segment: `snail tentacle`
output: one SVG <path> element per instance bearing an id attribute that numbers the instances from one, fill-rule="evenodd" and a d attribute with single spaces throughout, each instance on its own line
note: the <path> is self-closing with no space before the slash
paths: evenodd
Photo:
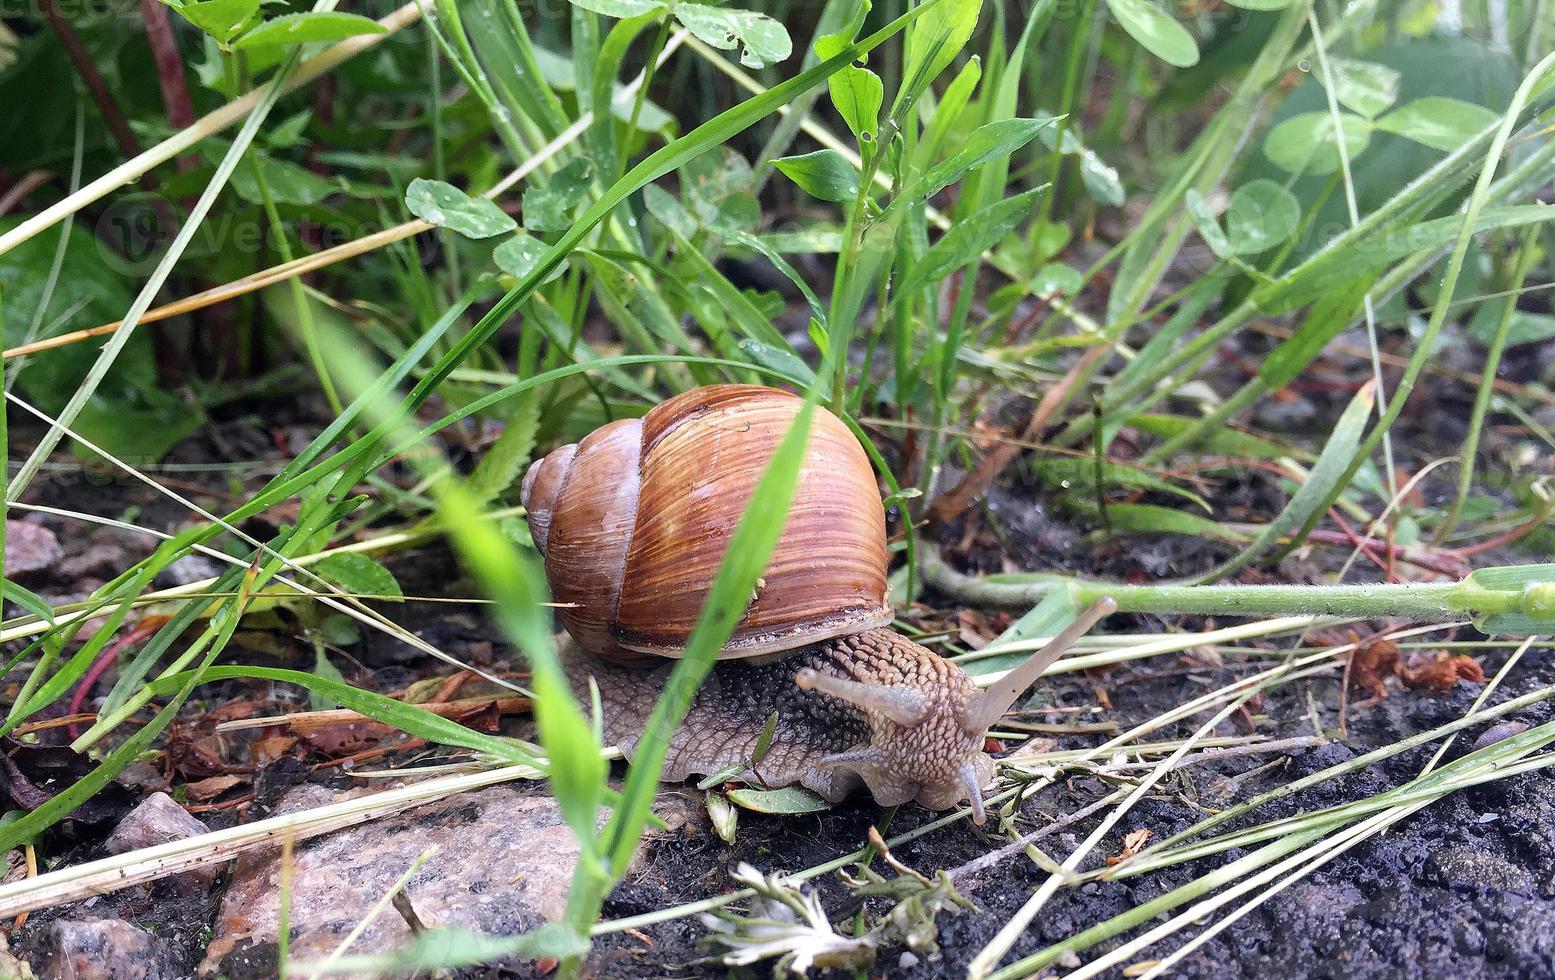
<path id="1" fill-rule="evenodd" d="M 923 721 L 928 712 L 927 699 L 920 691 L 905 687 L 872 685 L 849 680 L 829 674 L 823 674 L 812 668 L 805 668 L 795 675 L 795 684 L 803 690 L 823 692 L 865 710 L 875 711 L 903 727 L 915 726 Z"/>
<path id="2" fill-rule="evenodd" d="M 1101 620 L 1116 610 L 1116 603 L 1111 597 L 1103 597 L 1095 602 L 1039 651 L 1010 671 L 996 683 L 982 691 L 967 703 L 961 715 L 961 724 L 966 731 L 981 736 L 1004 715 L 1021 695 L 1055 662 L 1072 648 L 1075 643 Z"/>

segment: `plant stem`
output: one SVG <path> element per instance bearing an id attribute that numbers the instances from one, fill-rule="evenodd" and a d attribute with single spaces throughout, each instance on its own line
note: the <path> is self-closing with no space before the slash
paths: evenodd
<path id="1" fill-rule="evenodd" d="M 1315 614 L 1362 618 L 1382 616 L 1433 619 L 1453 618 L 1463 614 L 1462 602 L 1454 602 L 1460 591 L 1459 583 L 1444 583 L 1356 586 L 1238 585 L 1187 586 L 1116 586 L 1106 583 L 1085 583 L 1072 587 L 1077 601 L 1082 605 L 1106 595 L 1117 601 L 1120 611 L 1147 613 L 1258 615 Z"/>
<path id="2" fill-rule="evenodd" d="M 1506 299 L 1491 343 L 1484 362 L 1466 437 L 1459 452 L 1458 479 L 1455 496 L 1433 539 L 1438 545 L 1452 533 L 1471 490 L 1476 470 L 1476 459 L 1480 437 L 1486 419 L 1501 358 L 1507 343 L 1518 302 L 1518 293 L 1540 254 L 1537 244 L 1539 228 L 1533 225 L 1524 235 L 1508 285 L 1511 294 Z"/>
<path id="3" fill-rule="evenodd" d="M 1546 599 L 1540 586 L 1496 588 L 1483 585 L 1473 577 L 1456 582 L 1412 584 L 1348 585 L 1126 585 L 1039 574 L 974 577 L 952 570 L 931 549 L 922 557 L 926 582 L 962 601 L 987 605 L 1028 608 L 1057 588 L 1067 588 L 1080 608 L 1106 595 L 1116 601 L 1119 612 L 1207 615 L 1319 615 L 1349 618 L 1399 618 L 1446 620 L 1502 614 L 1520 614 L 1543 620 Z"/>

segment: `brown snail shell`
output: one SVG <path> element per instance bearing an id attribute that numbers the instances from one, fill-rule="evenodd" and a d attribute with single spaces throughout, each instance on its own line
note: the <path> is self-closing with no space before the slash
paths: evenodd
<path id="1" fill-rule="evenodd" d="M 696 388 L 658 405 L 641 419 L 610 422 L 574 445 L 560 447 L 530 468 L 523 481 L 522 496 L 535 542 L 543 554 L 561 622 L 584 650 L 612 660 L 641 660 L 643 654 L 678 657 L 689 638 L 733 532 L 761 474 L 804 402 L 776 388 L 731 384 Z M 789 650 L 890 623 L 885 525 L 873 468 L 853 432 L 831 412 L 816 411 L 788 519 L 753 599 L 719 657 L 742 658 Z"/>

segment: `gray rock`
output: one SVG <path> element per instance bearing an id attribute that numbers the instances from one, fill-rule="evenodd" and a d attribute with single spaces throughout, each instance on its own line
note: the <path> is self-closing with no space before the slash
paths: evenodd
<path id="1" fill-rule="evenodd" d="M 1276 433 L 1285 433 L 1305 430 L 1313 424 L 1318 414 L 1317 406 L 1305 396 L 1297 395 L 1287 398 L 1265 399 L 1257 404 L 1252 415 L 1256 425 Z"/>
<path id="2" fill-rule="evenodd" d="M 158 792 L 150 795 L 123 818 L 104 844 L 110 853 L 121 854 L 205 833 L 207 829 L 200 821 L 188 813 L 165 793 Z M 208 865 L 181 873 L 173 881 L 174 888 L 181 894 L 198 894 L 208 888 L 220 871 L 218 865 Z"/>
<path id="3" fill-rule="evenodd" d="M 120 854 L 204 833 L 208 829 L 200 821 L 188 813 L 165 793 L 158 792 L 152 794 L 127 814 L 107 839 L 106 846 L 111 853 Z"/>
<path id="4" fill-rule="evenodd" d="M 116 544 L 107 543 L 92 545 L 83 551 L 59 562 L 57 575 L 62 581 L 71 582 L 87 577 L 111 576 L 131 564 L 128 554 L 124 548 Z"/>
<path id="5" fill-rule="evenodd" d="M 1531 895 L 1536 893 L 1534 880 L 1528 870 L 1514 863 L 1491 854 L 1464 847 L 1449 847 L 1437 851 L 1430 856 L 1428 863 L 1430 869 L 1446 884 L 1525 893 Z"/>
<path id="6" fill-rule="evenodd" d="M 157 584 L 166 587 L 176 587 L 219 576 L 228 567 L 205 555 L 193 554 L 181 558 L 165 568 L 157 575 Z"/>
<path id="7" fill-rule="evenodd" d="M 63 920 L 53 923 L 48 934 L 45 958 L 41 966 L 41 976 L 47 980 L 174 980 L 178 973 L 171 950 L 160 939 L 122 919 L 99 919 L 95 920 Z"/>
<path id="8" fill-rule="evenodd" d="M 404 889 L 417 916 L 428 928 L 455 926 L 490 934 L 516 935 L 562 916 L 579 848 L 553 799 L 506 785 L 464 794 L 297 844 L 292 858 L 290 955 L 299 962 L 326 957 L 426 850 L 436 848 Z M 220 908 L 201 972 L 206 977 L 235 971 L 240 962 L 262 955 L 276 943 L 280 864 L 279 848 L 240 855 Z M 358 954 L 388 953 L 411 937 L 405 918 L 391 909 L 374 920 L 347 952 Z M 276 809 L 294 810 L 301 799 L 309 809 L 325 802 L 317 785 L 291 790 Z"/>
<path id="9" fill-rule="evenodd" d="M 61 558 L 62 549 L 54 533 L 41 525 L 25 520 L 7 520 L 4 553 L 6 576 L 13 578 L 23 578 L 51 571 Z"/>

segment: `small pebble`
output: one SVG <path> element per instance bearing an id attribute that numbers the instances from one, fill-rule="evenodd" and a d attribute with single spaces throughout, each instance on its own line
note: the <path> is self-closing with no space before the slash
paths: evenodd
<path id="1" fill-rule="evenodd" d="M 1516 721 L 1506 721 L 1494 725 L 1481 734 L 1472 747 L 1478 750 L 1526 731 L 1530 727 L 1527 723 Z"/>
<path id="2" fill-rule="evenodd" d="M 917 966 L 920 961 L 918 956 L 910 951 L 903 951 L 899 957 L 899 968 L 905 970 Z"/>

